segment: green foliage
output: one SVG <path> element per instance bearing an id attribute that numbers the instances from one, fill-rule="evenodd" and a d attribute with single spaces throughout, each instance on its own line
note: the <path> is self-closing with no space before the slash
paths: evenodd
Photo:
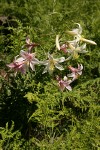
<path id="1" fill-rule="evenodd" d="M 100 76 L 100 54 L 99 49 L 100 45 L 99 40 L 100 42 L 100 0 L 86 0 L 62 0 L 24 0 L 1 0 L 0 3 L 0 34 L 0 84 L 0 148 L 6 150 L 75 150 L 100 150 Z M 76 22 L 80 23 L 84 30 L 83 32 L 84 36 L 96 42 L 97 46 L 87 45 L 88 53 L 82 56 L 77 60 L 70 60 L 70 62 L 66 63 L 66 67 L 70 64 L 75 65 L 78 63 L 82 63 L 84 67 L 83 74 L 81 77 L 72 84 L 73 88 L 71 92 L 66 91 L 62 92 L 58 89 L 56 81 L 48 74 L 41 75 L 44 67 L 40 66 L 36 66 L 36 72 L 29 72 L 25 75 L 18 74 L 15 78 L 8 70 L 6 64 L 10 63 L 16 55 L 18 55 L 25 42 L 26 37 L 29 36 L 32 41 L 38 43 L 38 47 L 34 48 L 33 53 L 34 51 L 40 60 L 46 59 L 45 53 L 49 51 L 58 57 L 58 55 L 55 44 L 55 38 L 57 34 L 60 34 L 64 42 L 72 37 L 67 34 L 67 30 L 71 30 Z M 65 75 L 68 71 L 67 70 L 61 73 Z M 58 54 L 62 57 L 62 52 Z M 54 75 L 58 72 L 55 70 Z"/>
<path id="2" fill-rule="evenodd" d="M 0 144 L 1 148 L 0 146 L 1 150 L 2 148 L 7 149 L 11 149 L 16 150 L 21 149 L 22 146 L 24 142 L 24 140 L 23 138 L 20 142 L 19 140 L 21 137 L 21 135 L 19 131 L 15 131 L 14 133 L 13 129 L 14 131 L 14 123 L 13 121 L 10 128 L 8 127 L 8 123 L 6 123 L 6 127 L 4 128 L 5 127 L 0 127 L 0 131 L 1 137 Z"/>

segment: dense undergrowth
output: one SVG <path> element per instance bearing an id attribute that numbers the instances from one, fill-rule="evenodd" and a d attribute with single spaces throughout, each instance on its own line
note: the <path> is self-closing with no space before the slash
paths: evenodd
<path id="1" fill-rule="evenodd" d="M 100 150 L 100 49 L 100 1 L 98 0 L 69 0 L 26 0 L 1 0 L 0 3 L 0 64 L 0 146 L 1 150 Z M 58 57 L 58 56 L 67 55 L 62 52 L 58 53 L 55 42 L 56 35 L 60 34 L 64 41 L 73 38 L 67 34 L 67 31 L 75 27 L 75 23 L 79 23 L 83 27 L 83 36 L 96 42 L 97 46 L 87 44 L 88 53 L 80 55 L 78 59 L 72 60 L 74 59 L 69 60 L 67 65 L 65 70 L 60 73 L 58 69 L 54 71 L 53 75 L 49 75 L 49 73 L 42 74 L 44 66 L 36 66 L 35 72 L 29 71 L 25 75 L 18 73 L 16 77 L 9 70 L 7 66 L 13 60 L 16 55 L 18 55 L 22 47 L 25 43 L 26 38 L 28 35 L 33 42 L 40 44 L 32 50 L 34 51 L 40 60 L 46 59 L 46 54 L 48 51 Z M 56 85 L 56 81 L 54 75 L 58 73 L 62 76 L 68 73 L 67 66 L 70 65 L 76 66 L 79 62 L 84 65 L 82 76 L 74 82 L 72 84 L 73 89 L 71 91 L 65 90 L 62 93 Z"/>

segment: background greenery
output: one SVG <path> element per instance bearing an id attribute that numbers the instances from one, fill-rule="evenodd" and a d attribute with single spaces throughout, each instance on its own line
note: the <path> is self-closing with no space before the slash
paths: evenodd
<path id="1" fill-rule="evenodd" d="M 100 47 L 100 0 L 36 0 L 1 0 L 0 3 L 0 70 L 0 146 L 1 150 L 71 150 L 100 150 Z M 66 31 L 75 27 L 74 23 L 78 22 L 83 28 L 83 33 L 86 38 L 94 41 L 98 44 L 95 46 L 87 45 L 88 54 L 83 55 L 76 61 L 69 61 L 68 64 L 75 65 L 78 63 L 82 63 L 84 67 L 83 75 L 73 84 L 73 92 L 64 91 L 62 94 L 55 85 L 56 84 L 54 80 L 48 73 L 41 76 L 44 67 L 37 66 L 35 73 L 30 71 L 27 75 L 23 75 L 18 74 L 18 76 L 14 77 L 8 71 L 6 64 L 10 63 L 14 58 L 14 56 L 18 55 L 25 42 L 26 37 L 29 36 L 33 42 L 40 43 L 40 46 L 34 49 L 39 59 L 43 59 L 46 58 L 45 52 L 54 52 L 56 57 L 58 55 L 55 46 L 55 38 L 57 34 L 62 35 L 64 39 L 69 40 L 70 37 L 67 35 Z M 63 73 L 67 73 L 67 69 Z M 55 75 L 58 72 L 54 72 Z"/>

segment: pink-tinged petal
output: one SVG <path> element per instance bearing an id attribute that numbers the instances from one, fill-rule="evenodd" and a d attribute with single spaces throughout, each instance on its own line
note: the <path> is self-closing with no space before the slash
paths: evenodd
<path id="1" fill-rule="evenodd" d="M 72 77 L 73 78 L 72 81 L 76 80 L 81 74 L 82 76 L 82 71 L 83 67 L 81 63 L 81 65 L 78 64 L 78 68 L 74 68 L 70 66 L 69 68 L 72 72 L 72 73 L 67 75 L 68 77 Z"/>
<path id="2" fill-rule="evenodd" d="M 23 57 L 19 57 L 19 58 L 14 61 L 14 62 L 19 63 L 23 63 L 23 62 L 25 59 Z"/>
<path id="3" fill-rule="evenodd" d="M 13 63 L 11 63 L 6 65 L 8 66 L 6 67 L 13 68 L 15 67 L 15 64 Z"/>
<path id="4" fill-rule="evenodd" d="M 15 73 L 16 75 L 19 70 L 21 73 L 25 73 L 26 71 L 26 62 L 25 61 L 21 61 L 19 60 L 20 58 L 18 58 L 18 59 L 13 62 L 13 63 L 6 65 L 12 69 L 14 69 Z M 21 59 L 21 60 L 22 60 L 23 59 Z"/>
<path id="5" fill-rule="evenodd" d="M 59 82 L 59 87 L 61 91 L 64 91 L 65 87 L 66 86 L 62 83 L 64 82 Z"/>
<path id="6" fill-rule="evenodd" d="M 67 46 L 68 48 L 67 44 L 63 44 L 60 48 L 60 50 L 61 50 L 65 53 L 69 52 L 67 50 Z"/>
<path id="7" fill-rule="evenodd" d="M 24 58 L 25 60 L 28 56 L 28 52 L 21 50 L 20 52 L 20 56 Z"/>
<path id="8" fill-rule="evenodd" d="M 20 53 L 20 54 L 27 63 L 27 66 L 31 66 L 30 67 L 34 72 L 35 70 L 34 65 L 39 64 L 40 64 L 39 60 L 36 58 L 35 57 L 35 53 L 32 53 L 21 50 Z"/>
<path id="9" fill-rule="evenodd" d="M 67 87 L 66 85 L 66 89 L 69 89 L 67 90 L 72 91 L 72 88 L 69 84 Z"/>
<path id="10" fill-rule="evenodd" d="M 65 88 L 69 90 L 70 92 L 72 89 L 70 85 L 71 81 L 72 83 L 72 80 L 68 80 L 68 79 L 65 75 L 63 79 L 61 79 L 58 75 L 57 78 L 56 78 L 58 82 L 59 87 L 61 91 L 64 91 Z"/>
<path id="11" fill-rule="evenodd" d="M 24 66 L 20 68 L 20 72 L 23 74 L 27 73 L 26 72 L 26 68 L 28 67 Z"/>
<path id="12" fill-rule="evenodd" d="M 35 71 L 35 67 L 33 63 L 31 61 L 30 66 L 30 68 L 34 71 Z"/>
<path id="13" fill-rule="evenodd" d="M 73 72 L 77 72 L 78 70 L 78 69 L 71 66 L 68 66 L 69 69 Z"/>
<path id="14" fill-rule="evenodd" d="M 39 45 L 39 44 L 31 42 L 29 37 L 27 37 L 26 40 L 26 45 L 25 45 L 28 49 L 29 52 L 31 52 L 32 48 L 33 48 Z"/>
<path id="15" fill-rule="evenodd" d="M 28 50 L 30 53 L 32 49 L 33 48 L 40 45 L 36 43 L 30 43 L 32 44 L 28 44 L 24 45 L 28 48 Z"/>
<path id="16" fill-rule="evenodd" d="M 27 67 L 26 64 L 22 64 L 22 65 L 19 66 L 21 67 L 16 68 L 17 73 L 19 71 L 23 74 L 27 73 L 26 72 Z"/>
<path id="17" fill-rule="evenodd" d="M 28 36 L 26 39 L 26 43 L 29 44 L 30 44 L 30 38 Z"/>

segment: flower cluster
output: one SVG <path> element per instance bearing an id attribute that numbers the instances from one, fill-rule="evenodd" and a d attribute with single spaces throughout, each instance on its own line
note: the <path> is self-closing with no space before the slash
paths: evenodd
<path id="1" fill-rule="evenodd" d="M 31 39 L 27 37 L 26 39 L 26 43 L 22 48 L 24 49 L 26 46 L 27 50 L 28 51 L 22 50 L 21 50 L 19 55 L 15 57 L 14 61 L 11 63 L 6 65 L 9 67 L 9 68 L 14 70 L 16 77 L 17 72 L 22 72 L 20 73 L 25 74 L 30 67 L 32 71 L 35 71 L 35 65 L 44 65 L 45 67 L 42 74 L 46 73 L 47 71 L 49 74 L 53 74 L 54 69 L 56 68 L 60 70 L 60 71 L 64 70 L 64 67 L 59 63 L 62 63 L 71 59 L 76 59 L 78 58 L 80 53 L 87 53 L 86 48 L 86 44 L 89 43 L 95 45 L 97 44 L 94 41 L 83 38 L 82 33 L 82 28 L 80 24 L 79 23 L 75 23 L 79 26 L 71 31 L 66 32 L 74 37 L 72 41 L 66 41 L 65 43 L 61 44 L 60 41 L 60 35 L 56 35 L 56 47 L 58 51 L 63 51 L 66 55 L 66 59 L 65 57 L 55 58 L 54 59 L 53 54 L 47 53 L 47 60 L 45 60 L 41 61 L 36 58 L 36 53 L 32 53 L 32 49 L 37 46 L 39 45 L 39 44 L 31 42 L 30 40 Z M 72 90 L 70 84 L 74 81 L 81 75 L 82 75 L 83 65 L 79 63 L 77 68 L 71 67 L 73 66 L 68 66 L 68 68 L 71 72 L 71 73 L 67 75 L 62 78 L 57 75 L 56 78 L 57 83 L 58 81 L 58 85 L 61 91 L 64 91 L 65 89 L 65 88 L 70 91 Z"/>

